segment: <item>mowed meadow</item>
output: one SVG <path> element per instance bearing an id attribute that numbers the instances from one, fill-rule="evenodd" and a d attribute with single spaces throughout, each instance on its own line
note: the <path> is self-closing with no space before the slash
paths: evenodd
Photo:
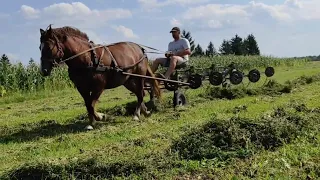
<path id="1" fill-rule="evenodd" d="M 107 114 L 107 120 L 99 123 L 96 129 L 89 131 L 85 130 L 88 120 L 83 100 L 68 78 L 66 66 L 59 67 L 54 70 L 52 76 L 45 78 L 40 76 L 38 64 L 31 62 L 27 67 L 20 64 L 0 64 L 0 179 L 307 179 L 320 179 L 320 101 L 320 63 L 303 59 L 286 59 L 258 56 L 217 56 L 215 57 L 191 58 L 191 64 L 199 68 L 207 68 L 212 64 L 227 65 L 232 62 L 237 63 L 239 68 L 246 72 L 254 68 L 260 69 L 261 75 L 260 82 L 248 84 L 247 78 L 242 84 L 226 89 L 215 87 L 204 81 L 202 87 L 195 89 L 182 89 L 187 98 L 187 105 L 176 109 L 172 108 L 172 92 L 164 92 L 163 100 L 157 104 L 150 117 L 143 117 L 138 121 L 133 121 L 132 116 L 137 98 L 123 87 L 105 90 L 96 107 L 98 111 Z M 267 66 L 275 66 L 275 75 L 267 80 L 263 73 Z M 150 99 L 146 95 L 145 102 Z"/>

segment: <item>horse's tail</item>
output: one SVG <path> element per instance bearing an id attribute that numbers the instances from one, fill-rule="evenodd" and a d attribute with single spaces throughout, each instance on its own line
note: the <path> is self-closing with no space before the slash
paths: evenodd
<path id="1" fill-rule="evenodd" d="M 153 90 L 154 91 L 152 91 L 157 98 L 160 99 L 161 97 L 161 91 L 158 80 L 154 79 L 150 79 L 150 81 L 153 87 L 152 86 Z M 152 71 L 150 66 L 149 65 L 148 63 L 147 65 L 147 76 L 155 77 L 154 73 Z"/>

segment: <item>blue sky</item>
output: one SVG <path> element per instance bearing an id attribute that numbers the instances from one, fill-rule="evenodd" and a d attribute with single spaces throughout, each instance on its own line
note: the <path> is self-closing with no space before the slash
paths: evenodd
<path id="1" fill-rule="evenodd" d="M 0 7 L 0 19 L 1 23 L 0 34 L 1 42 L 0 46 L 1 54 L 6 53 L 14 62 L 21 61 L 25 64 L 32 57 L 39 63 L 40 53 L 39 48 L 40 28 L 44 29 L 51 23 L 54 28 L 67 25 L 76 27 L 88 34 L 91 40 L 97 43 L 111 43 L 121 41 L 132 41 L 165 51 L 172 38 L 169 32 L 174 25 L 191 32 L 195 42 L 205 48 L 211 40 L 218 49 L 223 39 L 231 39 L 236 33 L 243 38 L 251 32 L 255 35 L 260 47 L 262 54 L 282 57 L 287 56 L 293 56 L 316 55 L 320 54 L 318 44 L 320 40 L 319 32 L 320 24 L 320 14 L 317 9 L 320 5 L 320 0 L 262 0 L 258 1 L 238 0 L 98 0 L 68 1 L 49 0 L 43 1 L 36 0 L 28 1 L 17 0 L 13 1 L 4 1 Z"/>

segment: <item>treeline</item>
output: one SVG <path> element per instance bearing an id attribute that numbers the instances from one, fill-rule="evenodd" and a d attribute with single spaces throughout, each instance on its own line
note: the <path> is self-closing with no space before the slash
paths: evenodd
<path id="1" fill-rule="evenodd" d="M 320 55 L 316 56 L 310 56 L 296 57 L 292 57 L 295 59 L 308 59 L 312 61 L 320 61 Z"/>
<path id="2" fill-rule="evenodd" d="M 236 56 L 243 55 L 260 55 L 260 50 L 258 44 L 254 35 L 253 34 L 249 34 L 246 38 L 242 38 L 236 34 L 234 37 L 229 40 L 224 39 L 220 46 L 218 50 L 215 47 L 211 40 L 205 50 L 200 46 L 200 44 L 195 45 L 195 42 L 191 35 L 191 33 L 186 31 L 187 30 L 183 30 L 182 33 L 182 37 L 183 37 L 189 40 L 191 46 L 192 56 L 204 56 L 225 55 L 238 55 Z"/>

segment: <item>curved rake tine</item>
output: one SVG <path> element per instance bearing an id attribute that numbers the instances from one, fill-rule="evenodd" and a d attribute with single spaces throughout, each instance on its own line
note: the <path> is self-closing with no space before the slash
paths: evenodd
<path id="1" fill-rule="evenodd" d="M 244 82 L 242 80 L 241 84 L 244 88 L 245 87 Z"/>
<path id="2" fill-rule="evenodd" d="M 246 88 L 248 88 L 248 86 L 252 83 L 249 81 Z"/>
<path id="3" fill-rule="evenodd" d="M 265 80 L 262 86 L 264 86 L 266 84 L 268 77 L 265 77 Z"/>

